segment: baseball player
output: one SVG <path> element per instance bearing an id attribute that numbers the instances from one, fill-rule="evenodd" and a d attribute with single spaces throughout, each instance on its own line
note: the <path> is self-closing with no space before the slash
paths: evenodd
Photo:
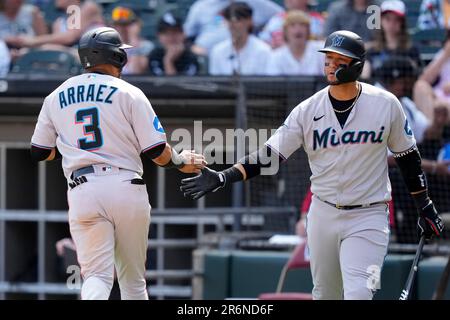
<path id="1" fill-rule="evenodd" d="M 78 53 L 86 73 L 70 78 L 45 98 L 31 142 L 31 155 L 36 161 L 49 160 L 61 157 L 64 174 L 68 182 L 69 223 L 84 281 L 81 291 L 81 299 L 108 299 L 113 283 L 114 266 L 117 273 L 122 299 L 148 299 L 144 275 L 150 218 L 150 208 L 145 183 L 142 178 L 143 170 L 140 154 L 144 154 L 161 167 L 176 168 L 185 173 L 198 173 L 206 164 L 203 156 L 186 150 L 179 154 L 167 144 L 164 130 L 149 101 L 140 89 L 120 79 L 121 71 L 127 62 L 126 49 L 131 47 L 123 43 L 117 31 L 111 28 L 101 27 L 86 32 L 79 41 Z"/>
<path id="2" fill-rule="evenodd" d="M 220 172 L 205 168 L 200 175 L 182 180 L 181 190 L 188 196 L 197 199 L 230 183 L 249 179 L 260 174 L 272 164 L 284 161 L 295 151 L 302 146 L 307 153 L 312 174 L 311 178 L 312 202 L 307 219 L 307 235 L 310 252 L 314 299 L 372 299 L 374 291 L 379 287 L 379 274 L 387 251 L 389 232 L 387 203 L 390 199 L 391 188 L 388 176 L 387 150 L 392 151 L 417 207 L 419 215 L 418 222 L 419 232 L 429 238 L 434 235 L 439 236 L 443 229 L 443 224 L 427 192 L 427 180 L 421 169 L 421 160 L 414 137 L 400 103 L 394 95 L 382 89 L 357 81 L 364 64 L 365 52 L 363 41 L 357 34 L 347 31 L 338 31 L 329 35 L 323 49 L 318 50 L 326 55 L 324 71 L 329 85 L 295 107 L 283 124 L 261 149 L 245 157 L 232 167 Z"/>

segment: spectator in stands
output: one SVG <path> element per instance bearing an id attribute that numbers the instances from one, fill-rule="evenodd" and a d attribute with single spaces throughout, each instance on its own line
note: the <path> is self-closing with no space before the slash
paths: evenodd
<path id="1" fill-rule="evenodd" d="M 426 114 L 428 118 L 432 119 L 434 115 L 433 105 L 435 105 L 435 100 L 438 99 L 444 100 L 450 104 L 450 37 L 448 37 L 443 47 L 443 49 L 438 52 L 430 63 L 426 67 L 416 84 L 414 90 L 414 100 L 417 106 Z"/>
<path id="2" fill-rule="evenodd" d="M 266 73 L 266 66 L 271 53 L 271 49 L 269 45 L 255 36 L 251 34 L 253 26 L 252 17 L 252 8 L 244 2 L 234 2 L 224 10 L 224 16 L 227 22 L 231 36 L 231 38 L 217 44 L 211 51 L 209 62 L 209 71 L 211 75 L 230 75 L 234 74 L 247 75 L 262 75 Z"/>
<path id="3" fill-rule="evenodd" d="M 450 0 L 422 0 L 420 9 L 420 13 L 417 22 L 417 26 L 419 30 L 439 29 L 450 28 Z"/>
<path id="4" fill-rule="evenodd" d="M 368 45 L 367 56 L 362 77 L 368 79 L 376 70 L 382 66 L 383 62 L 393 55 L 409 57 L 417 67 L 421 65 L 420 54 L 418 49 L 413 45 L 408 32 L 405 4 L 399 0 L 389 0 L 383 2 L 381 6 L 381 29 L 375 31 L 375 40 Z"/>
<path id="5" fill-rule="evenodd" d="M 0 63 L 0 78 L 5 77 L 8 73 L 10 69 L 10 65 L 11 59 L 9 50 L 4 41 L 0 39 L 0 58 L 1 56 Z"/>
<path id="6" fill-rule="evenodd" d="M 190 39 L 194 39 L 193 51 L 198 54 L 203 55 L 208 55 L 213 46 L 224 40 L 226 40 L 229 36 L 227 25 L 222 13 L 224 8 L 235 1 L 227 0 L 197 0 L 189 10 L 184 26 L 185 35 Z M 283 11 L 282 7 L 270 0 L 244 0 L 254 10 L 253 19 L 255 31 L 259 30 L 276 14 Z"/>
<path id="7" fill-rule="evenodd" d="M 267 75 L 309 75 L 314 76 L 323 75 L 324 55 L 317 55 L 319 49 L 323 48 L 323 41 L 308 40 L 310 35 L 310 18 L 307 13 L 297 10 L 290 10 L 284 20 L 283 31 L 286 44 L 272 52 L 267 67 Z"/>
<path id="8" fill-rule="evenodd" d="M 422 144 L 425 145 L 423 151 L 426 156 L 431 159 L 437 159 L 439 151 L 444 145 L 448 141 L 450 141 L 450 136 L 449 111 L 450 103 L 446 102 L 446 101 L 438 99 L 434 101 L 433 110 L 433 120 L 432 125 L 429 126 L 425 132 L 424 136 L 424 140 Z"/>
<path id="9" fill-rule="evenodd" d="M 148 66 L 148 57 L 154 46 L 151 41 L 144 39 L 140 36 L 142 24 L 132 9 L 120 6 L 113 8 L 111 16 L 112 27 L 118 31 L 124 43 L 134 46 L 127 50 L 128 61 L 122 71 L 122 75 L 131 74 L 142 74 L 147 72 Z"/>
<path id="10" fill-rule="evenodd" d="M 24 4 L 24 0 L 0 0 L 0 39 L 2 39 L 13 36 L 25 35 L 30 37 L 38 35 L 42 35 L 48 33 L 46 23 L 41 12 L 37 7 L 30 4 Z"/>
<path id="11" fill-rule="evenodd" d="M 379 0 L 339 0 L 331 3 L 327 10 L 328 14 L 329 14 L 325 22 L 324 34 L 330 34 L 333 32 L 340 30 L 348 30 L 359 34 L 365 42 L 373 39 L 373 31 L 367 27 L 367 22 L 369 15 L 367 12 L 367 7 L 374 4 L 379 5 Z"/>
<path id="12" fill-rule="evenodd" d="M 10 45 L 18 47 L 38 47 L 44 45 L 57 45 L 50 48 L 55 48 L 62 49 L 68 47 L 75 46 L 83 33 L 92 28 L 103 26 L 105 25 L 102 14 L 102 9 L 99 5 L 92 1 L 85 1 L 81 7 L 80 16 L 81 23 L 80 28 L 69 28 L 58 33 L 37 36 L 33 37 L 21 36 L 7 38 L 6 42 Z"/>
<path id="13" fill-rule="evenodd" d="M 307 13 L 310 19 L 310 39 L 322 39 L 323 37 L 324 18 L 321 13 L 309 10 L 308 3 L 309 5 L 310 0 L 285 0 L 284 3 L 286 11 L 279 13 L 272 17 L 259 34 L 259 38 L 270 44 L 273 49 L 280 47 L 284 44 L 284 38 L 283 34 L 284 26 L 284 22 L 288 12 L 292 10 L 300 10 Z"/>
<path id="14" fill-rule="evenodd" d="M 53 22 L 52 27 L 52 33 L 60 33 L 65 32 L 69 29 L 68 24 L 68 20 L 69 16 L 67 14 L 67 10 L 70 6 L 75 5 L 80 7 L 81 5 L 81 0 L 54 0 L 54 2 L 55 8 L 62 14 Z"/>
<path id="15" fill-rule="evenodd" d="M 159 42 L 161 46 L 154 49 L 151 53 L 149 59 L 149 69 L 151 75 L 196 75 L 199 71 L 199 65 L 197 56 L 192 52 L 186 43 L 181 20 L 173 15 L 172 13 L 168 12 L 163 15 L 159 21 L 157 33 Z"/>
<path id="16" fill-rule="evenodd" d="M 411 100 L 413 87 L 418 74 L 417 68 L 413 62 L 408 57 L 398 56 L 392 56 L 383 63 L 382 67 L 378 69 L 373 77 L 379 81 L 375 85 L 383 88 L 392 93 L 398 98 L 401 103 L 409 124 L 418 144 L 419 148 L 428 150 L 422 154 L 422 167 L 425 173 L 446 175 L 450 174 L 448 169 L 449 161 L 436 161 L 437 157 L 436 150 L 440 148 L 442 144 L 441 140 L 448 117 L 448 113 L 445 106 L 442 105 L 436 106 L 434 121 L 431 123 L 429 119 L 416 107 L 415 103 Z M 438 140 L 439 144 L 435 149 L 434 153 L 429 153 L 430 147 L 429 148 L 430 141 Z M 391 165 L 396 165 L 391 156 L 387 159 Z"/>
<path id="17" fill-rule="evenodd" d="M 411 100 L 413 88 L 418 75 L 418 70 L 416 65 L 410 58 L 403 56 L 389 56 L 383 63 L 380 68 L 378 68 L 374 74 L 374 78 L 378 80 L 378 81 L 375 85 L 384 89 L 392 93 L 398 98 L 401 103 L 406 116 L 418 144 L 422 142 L 426 130 L 429 126 L 430 122 L 426 116 L 416 107 L 415 103 Z"/>

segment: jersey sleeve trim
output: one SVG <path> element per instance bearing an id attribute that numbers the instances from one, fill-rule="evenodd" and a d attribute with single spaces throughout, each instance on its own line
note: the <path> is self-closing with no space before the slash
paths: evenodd
<path id="1" fill-rule="evenodd" d="M 275 153 L 281 158 L 285 161 L 288 159 L 272 146 L 270 144 L 266 143 L 265 145 L 273 152 Z"/>
<path id="2" fill-rule="evenodd" d="M 53 147 L 43 146 L 35 143 L 31 143 L 32 146 L 42 149 L 49 150 L 51 150 L 56 147 Z"/>
<path id="3" fill-rule="evenodd" d="M 161 141 L 159 142 L 154 144 L 142 150 L 141 152 L 145 153 L 145 152 L 154 148 L 161 145 L 166 143 L 166 141 Z"/>

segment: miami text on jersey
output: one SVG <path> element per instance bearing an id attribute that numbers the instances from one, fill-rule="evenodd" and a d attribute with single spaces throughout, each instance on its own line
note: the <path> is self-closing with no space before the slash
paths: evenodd
<path id="1" fill-rule="evenodd" d="M 72 104 L 84 102 L 100 102 L 105 103 L 112 104 L 112 96 L 118 89 L 117 87 L 109 86 L 102 84 L 91 84 L 89 85 L 80 85 L 76 87 L 70 87 L 63 91 L 59 92 L 59 100 L 61 109 L 68 106 Z"/>
<path id="2" fill-rule="evenodd" d="M 327 128 L 321 134 L 318 130 L 314 130 L 313 143 L 313 150 L 316 150 L 318 148 L 327 148 L 329 143 L 333 147 L 341 144 L 358 144 L 371 142 L 372 143 L 382 143 L 383 141 L 382 136 L 385 128 L 382 126 L 379 132 L 371 131 L 367 131 L 363 130 L 359 131 L 347 131 L 343 133 L 341 139 L 336 135 L 336 130 L 331 127 Z"/>

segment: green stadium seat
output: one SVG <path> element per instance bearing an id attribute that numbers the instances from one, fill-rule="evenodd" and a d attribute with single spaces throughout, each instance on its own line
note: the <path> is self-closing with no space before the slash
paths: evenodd
<path id="1" fill-rule="evenodd" d="M 405 283 L 409 273 L 414 257 L 413 255 L 401 255 L 393 254 L 391 255 L 387 255 L 381 272 L 381 282 L 379 290 L 376 293 L 374 297 L 375 300 L 395 300 L 399 299 L 400 294 L 403 289 Z M 414 296 L 415 292 L 411 295 Z"/>
<path id="2" fill-rule="evenodd" d="M 229 296 L 229 280 L 231 253 L 230 251 L 213 250 L 206 253 L 204 263 L 203 286 L 203 299 L 209 300 L 214 299 L 221 300 L 219 299 L 224 299 Z"/>
<path id="3" fill-rule="evenodd" d="M 203 292 L 203 299 L 248 298 L 256 298 L 261 294 L 267 292 L 273 292 L 277 286 L 283 268 L 291 256 L 291 252 L 265 251 L 243 251 L 239 250 L 229 251 L 212 250 L 205 253 Z M 381 276 L 381 285 L 374 297 L 375 300 L 398 300 L 410 270 L 413 259 L 413 255 L 397 255 L 391 254 L 386 257 Z M 283 293 L 294 293 L 302 292 L 307 293 L 311 292 L 313 287 L 311 273 L 309 268 L 298 268 L 287 273 L 283 288 Z M 426 282 L 432 280 L 427 273 L 430 268 L 421 269 L 419 264 L 419 272 L 425 272 L 421 280 Z M 445 265 L 443 261 L 439 266 L 441 271 Z M 418 297 L 415 289 L 411 297 Z M 435 280 L 441 275 L 435 272 Z M 418 287 L 423 289 L 424 285 L 420 283 Z M 435 282 L 433 288 L 428 290 L 434 290 Z"/>
<path id="4" fill-rule="evenodd" d="M 419 263 L 417 277 L 417 291 L 419 300 L 429 300 L 432 298 L 433 294 L 437 287 L 443 271 L 448 260 L 448 257 L 431 257 L 423 260 Z M 450 299 L 450 284 L 448 284 L 444 297 L 446 300 Z"/>
<path id="5" fill-rule="evenodd" d="M 32 50 L 18 59 L 11 69 L 11 73 L 30 74 L 42 73 L 52 75 L 61 75 L 72 76 L 81 73 L 81 66 L 77 59 L 72 54 L 63 51 L 49 50 Z"/>

